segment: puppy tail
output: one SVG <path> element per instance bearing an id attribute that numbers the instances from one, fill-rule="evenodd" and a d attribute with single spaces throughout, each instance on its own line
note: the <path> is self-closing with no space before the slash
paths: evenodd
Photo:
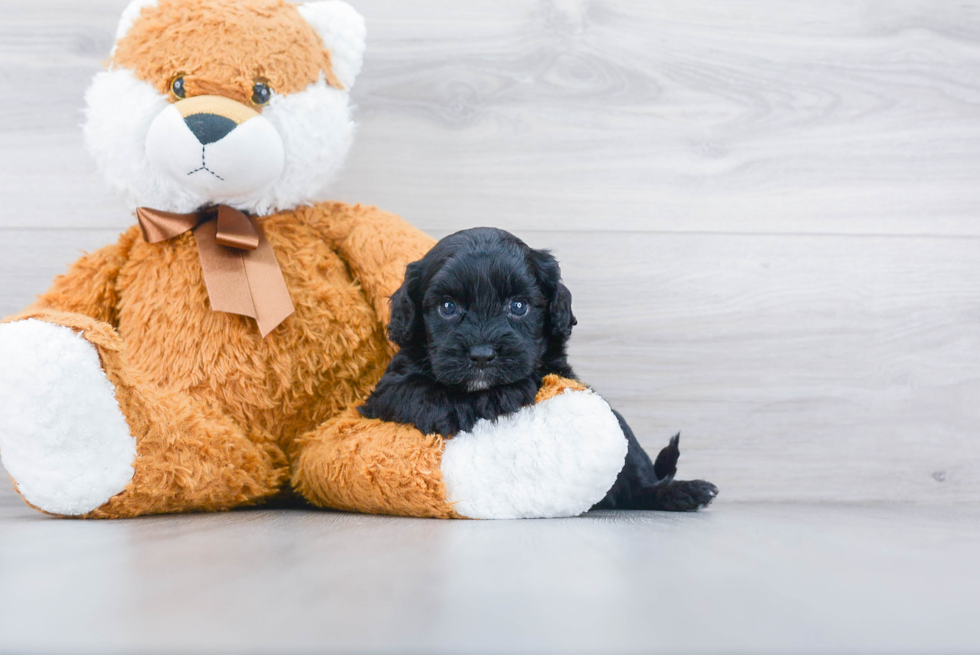
<path id="1" fill-rule="evenodd" d="M 654 464 L 654 471 L 657 478 L 657 484 L 662 484 L 671 481 L 677 473 L 677 463 L 680 455 L 679 446 L 680 432 L 670 440 L 668 445 L 660 451 Z"/>

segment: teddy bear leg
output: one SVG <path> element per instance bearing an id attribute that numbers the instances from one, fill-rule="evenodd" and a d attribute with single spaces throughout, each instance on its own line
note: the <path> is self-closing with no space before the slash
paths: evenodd
<path id="1" fill-rule="evenodd" d="M 273 447 L 263 447 L 252 442 L 231 420 L 181 394 L 140 384 L 137 375 L 125 364 L 122 341 L 111 326 L 80 315 L 48 311 L 41 317 L 0 325 L 0 410 L 0 458 L 20 493 L 31 506 L 54 515 L 107 518 L 126 517 L 143 514 L 228 508 L 254 502 L 276 493 L 287 475 L 284 457 Z"/>
<path id="2" fill-rule="evenodd" d="M 22 496 L 33 506 L 51 514 L 76 515 L 91 511 L 125 488 L 132 478 L 136 443 L 115 400 L 112 387 L 102 369 L 96 349 L 72 329 L 36 320 L 0 325 L 0 439 L 0 458 Z"/>
<path id="3" fill-rule="evenodd" d="M 233 420 L 180 391 L 149 388 L 135 388 L 121 405 L 137 438 L 137 455 L 132 479 L 125 489 L 83 518 L 122 518 L 150 514 L 202 511 L 217 511 L 258 504 L 278 494 L 290 475 L 284 455 L 268 434 L 247 433 Z"/>

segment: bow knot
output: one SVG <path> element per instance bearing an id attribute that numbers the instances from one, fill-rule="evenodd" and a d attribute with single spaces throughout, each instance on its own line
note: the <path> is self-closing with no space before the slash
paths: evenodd
<path id="1" fill-rule="evenodd" d="M 295 311 L 276 256 L 257 221 L 245 214 L 227 205 L 220 205 L 205 208 L 196 213 L 180 214 L 139 207 L 136 213 L 144 238 L 150 244 L 162 242 L 192 230 L 196 240 L 205 283 L 213 310 L 247 316 L 255 318 L 263 338 Z"/>

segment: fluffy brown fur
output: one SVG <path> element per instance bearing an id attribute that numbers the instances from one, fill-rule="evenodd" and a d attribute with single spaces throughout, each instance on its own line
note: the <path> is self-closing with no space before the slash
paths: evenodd
<path id="1" fill-rule="evenodd" d="M 147 245 L 134 226 L 117 243 L 82 259 L 33 306 L 11 320 L 36 318 L 76 329 L 95 345 L 137 443 L 136 475 L 127 490 L 88 516 L 119 517 L 149 513 L 224 509 L 259 502 L 278 493 L 291 474 L 297 489 L 315 504 L 363 511 L 448 517 L 455 515 L 446 503 L 439 470 L 442 441 L 410 429 L 367 422 L 348 411 L 365 397 L 381 375 L 394 349 L 384 336 L 388 297 L 400 285 L 406 264 L 424 255 L 433 240 L 394 216 L 369 207 L 330 203 L 267 217 L 261 221 L 280 262 L 297 312 L 263 340 L 251 319 L 210 310 L 193 237 L 188 234 L 161 244 Z"/>
<path id="2" fill-rule="evenodd" d="M 252 86 L 256 80 L 263 80 L 282 95 L 299 91 L 317 80 L 321 71 L 325 71 L 329 84 L 341 88 L 332 71 L 329 53 L 312 27 L 301 17 L 294 4 L 281 0 L 249 0 L 247 8 L 237 7 L 231 0 L 160 0 L 158 6 L 143 8 L 138 21 L 118 44 L 111 62 L 134 71 L 137 77 L 147 81 L 167 95 L 174 75 L 183 74 L 188 97 L 203 95 L 225 96 L 248 105 L 252 96 Z M 233 67 L 221 62 L 236 62 Z"/>

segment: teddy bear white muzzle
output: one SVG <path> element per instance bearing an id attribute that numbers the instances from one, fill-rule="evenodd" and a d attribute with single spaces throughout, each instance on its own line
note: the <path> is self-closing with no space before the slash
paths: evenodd
<path id="1" fill-rule="evenodd" d="M 254 194 L 277 180 L 285 167 L 285 152 L 282 138 L 272 123 L 250 107 L 221 96 L 198 96 L 171 104 L 155 118 L 147 134 L 146 151 L 150 161 L 184 187 L 219 203 Z"/>

